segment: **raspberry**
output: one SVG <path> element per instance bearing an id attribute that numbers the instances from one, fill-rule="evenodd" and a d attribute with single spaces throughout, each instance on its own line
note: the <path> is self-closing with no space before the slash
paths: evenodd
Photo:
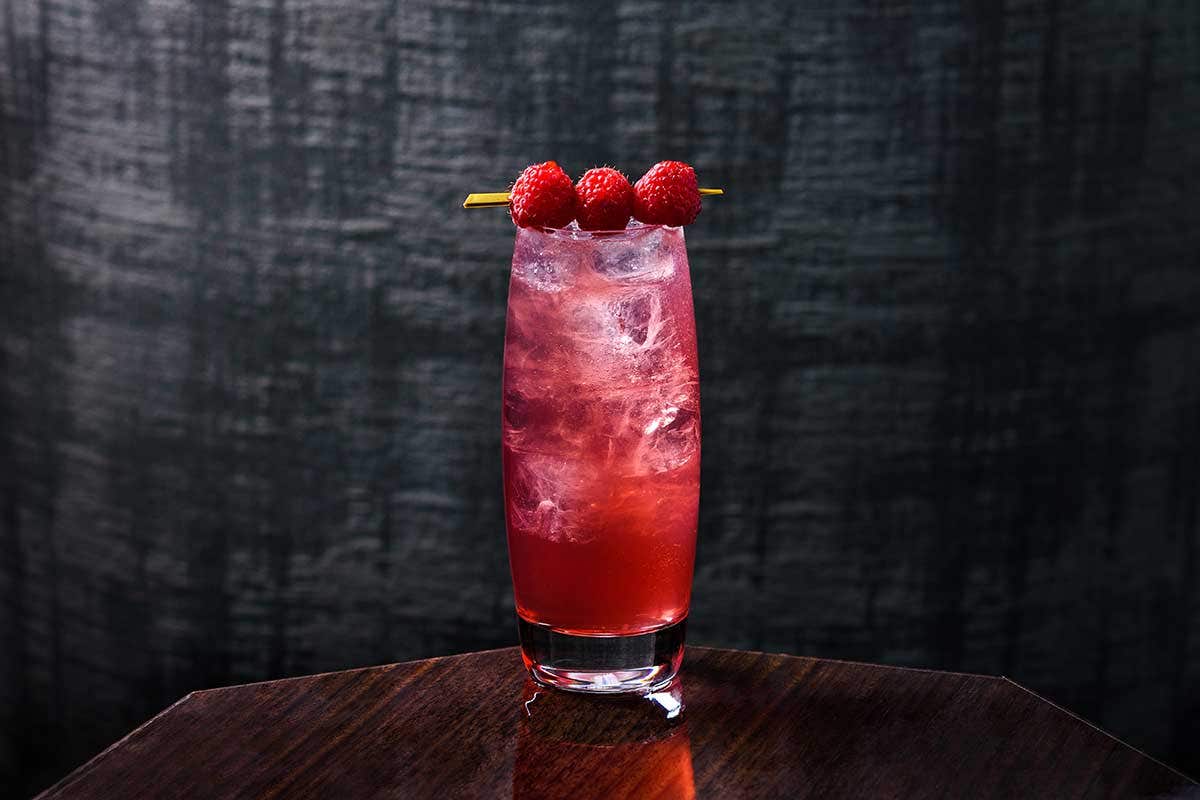
<path id="1" fill-rule="evenodd" d="M 544 226 L 557 228 L 567 226 L 576 216 L 577 200 L 574 187 L 568 175 L 553 161 L 527 166 L 513 185 L 510 194 L 510 210 L 513 221 L 520 227 Z"/>
<path id="2" fill-rule="evenodd" d="M 615 169 L 607 167 L 589 169 L 574 186 L 579 204 L 577 220 L 583 230 L 621 230 L 625 228 L 633 209 L 634 197 L 633 189 L 626 177 Z"/>
<path id="3" fill-rule="evenodd" d="M 675 161 L 662 161 L 650 168 L 636 183 L 634 189 L 635 194 L 634 215 L 642 223 L 678 226 L 689 224 L 695 220 L 701 209 L 701 201 L 694 169 L 686 163 Z"/>

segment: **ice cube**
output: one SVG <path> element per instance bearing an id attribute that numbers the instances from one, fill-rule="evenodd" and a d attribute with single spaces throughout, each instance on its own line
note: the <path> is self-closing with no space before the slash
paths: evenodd
<path id="1" fill-rule="evenodd" d="M 579 526 L 576 513 L 580 503 L 578 496 L 586 480 L 582 473 L 587 467 L 569 459 L 526 453 L 515 469 L 515 475 L 510 487 L 512 495 L 509 499 L 516 528 L 523 534 L 534 535 L 553 541 L 583 542 L 587 540 L 585 531 Z"/>
<path id="2" fill-rule="evenodd" d="M 653 292 L 640 292 L 628 295 L 612 303 L 610 307 L 617 342 L 624 345 L 633 344 L 645 346 L 650 338 L 652 327 L 661 327 L 661 299 Z"/>
<path id="3" fill-rule="evenodd" d="M 539 536 L 555 542 L 561 539 L 564 520 L 561 508 L 552 495 L 554 487 L 548 473 L 550 466 L 548 460 L 528 456 L 514 468 L 514 474 L 508 488 L 512 495 L 508 498 L 514 526 L 520 533 Z"/>
<path id="4" fill-rule="evenodd" d="M 669 250 L 665 249 L 662 229 L 655 228 L 644 233 L 606 238 L 600 237 L 595 240 L 592 268 L 596 272 L 610 279 L 625 282 L 659 281 L 670 277 L 674 270 L 674 261 Z"/>
<path id="5" fill-rule="evenodd" d="M 513 262 L 513 275 L 536 290 L 544 292 L 559 292 L 571 285 L 577 277 L 583 250 L 573 246 L 571 241 L 545 236 L 524 235 L 519 232 L 514 250 Z"/>
<path id="6" fill-rule="evenodd" d="M 640 432 L 642 436 L 635 455 L 635 474 L 645 474 L 663 472 L 675 469 L 691 461 L 698 451 L 700 442 L 699 419 L 697 412 L 676 402 L 668 402 L 659 406 L 656 414 L 646 421 Z M 682 401 L 687 394 L 680 394 L 675 400 Z"/>
<path id="7" fill-rule="evenodd" d="M 663 332 L 662 301 L 658 293 L 649 288 L 637 289 L 622 287 L 620 291 L 602 291 L 580 299 L 571 309 L 570 329 L 574 334 L 574 345 L 587 352 L 590 364 L 598 370 L 626 372 L 629 368 L 632 360 L 640 357 L 640 352 L 655 345 Z"/>

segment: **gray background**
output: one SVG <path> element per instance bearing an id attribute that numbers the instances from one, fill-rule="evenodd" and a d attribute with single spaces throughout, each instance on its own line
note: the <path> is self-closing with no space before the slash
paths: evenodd
<path id="1" fill-rule="evenodd" d="M 1185 770 L 1200 770 L 1200 620 L 1197 592 L 1200 499 L 1200 3 L 1041 0 L 720 4 L 279 0 L 0 1 L 0 786 L 19 796 L 41 788 L 190 689 L 511 644 L 514 639 L 499 480 L 499 373 L 511 225 L 502 211 L 460 211 L 465 192 L 502 189 L 528 161 L 557 158 L 573 175 L 594 164 L 617 164 L 634 177 L 661 157 L 693 161 L 704 183 L 728 188 L 688 231 L 700 335 L 705 426 L 702 516 L 691 637 L 695 643 L 1007 674 Z"/>

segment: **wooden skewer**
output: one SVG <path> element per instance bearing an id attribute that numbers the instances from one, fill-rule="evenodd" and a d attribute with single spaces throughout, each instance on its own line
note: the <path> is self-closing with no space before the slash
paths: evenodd
<path id="1" fill-rule="evenodd" d="M 470 193 L 463 203 L 463 208 L 469 209 L 508 206 L 510 197 L 509 192 Z M 721 188 L 699 188 L 700 196 L 723 196 L 725 191 Z"/>

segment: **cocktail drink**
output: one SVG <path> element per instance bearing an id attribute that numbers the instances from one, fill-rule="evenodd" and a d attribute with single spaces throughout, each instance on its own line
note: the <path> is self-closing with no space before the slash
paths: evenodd
<path id="1" fill-rule="evenodd" d="M 700 467 L 700 413 L 695 322 L 683 228 L 700 214 L 702 195 L 723 195 L 722 189 L 699 189 L 693 167 L 678 161 L 657 162 L 633 185 L 613 167 L 590 168 L 575 184 L 553 160 L 526 167 L 508 192 L 470 194 L 464 208 L 507 206 L 517 227 L 511 274 L 504 355 L 503 468 L 507 534 L 522 654 L 532 677 L 541 684 L 576 691 L 605 693 L 656 690 L 670 682 L 680 668 L 695 556 Z"/>
<path id="2" fill-rule="evenodd" d="M 593 233 L 576 229 L 518 228 L 512 264 L 504 354 L 503 465 L 508 541 L 523 656 L 534 677 L 545 684 L 584 691 L 629 691 L 662 685 L 678 671 L 689 604 L 695 551 L 700 472 L 700 414 L 696 339 L 689 269 L 682 227 L 633 224 L 625 230 Z"/>

